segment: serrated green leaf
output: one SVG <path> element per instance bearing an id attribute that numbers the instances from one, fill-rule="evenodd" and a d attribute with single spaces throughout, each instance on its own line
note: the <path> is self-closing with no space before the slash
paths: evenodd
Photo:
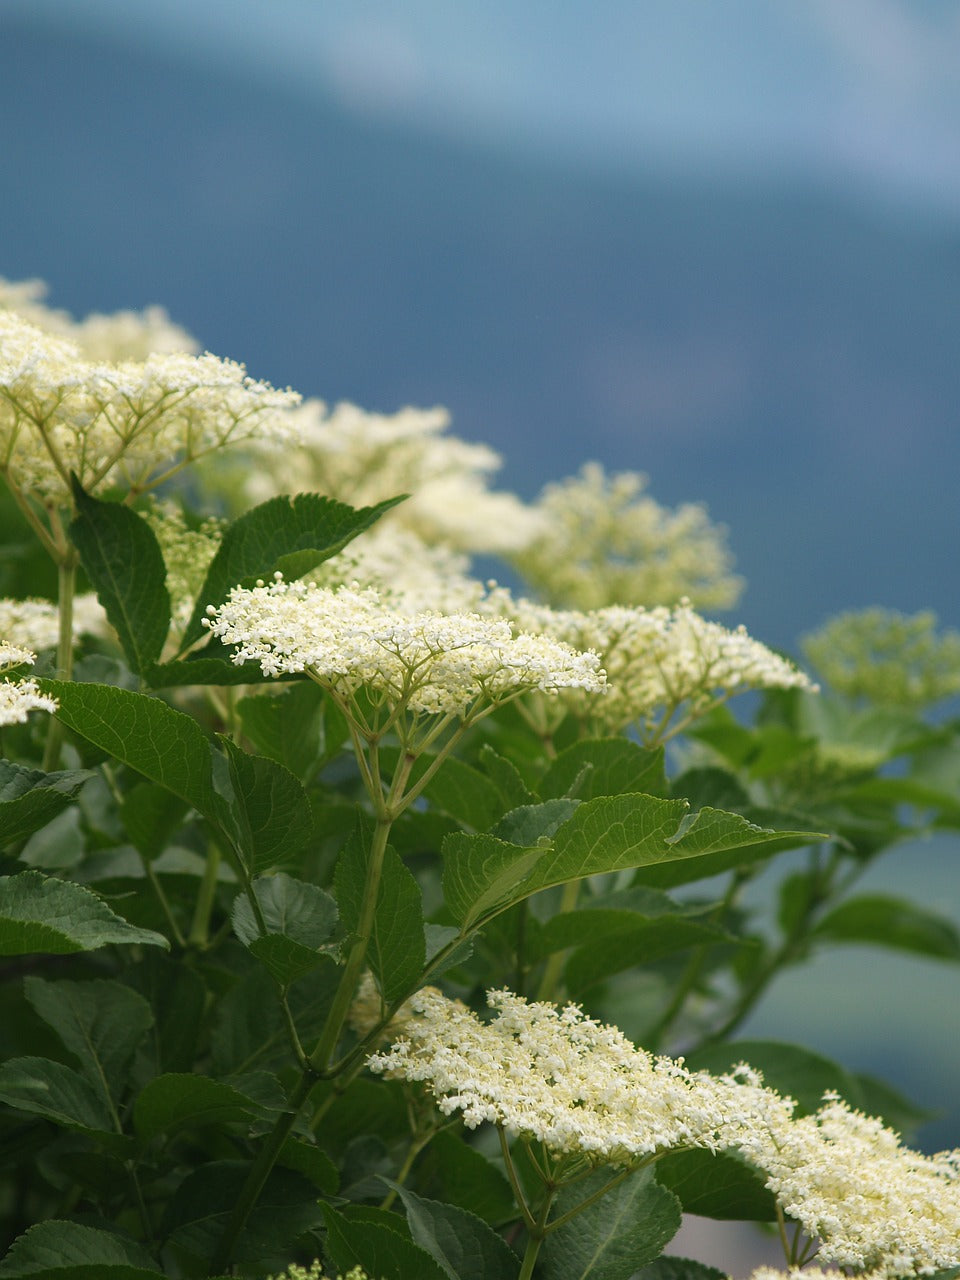
<path id="1" fill-rule="evenodd" d="M 45 876 L 37 871 L 29 870 L 15 876 L 0 877 L 0 955 L 63 954 L 93 950 L 114 943 L 133 943 L 169 948 L 169 943 L 161 934 L 133 926 L 112 911 L 94 892 L 79 885 Z"/>
<path id="2" fill-rule="evenodd" d="M 684 1212 L 715 1219 L 767 1222 L 776 1221 L 776 1203 L 772 1192 L 765 1187 L 763 1175 L 731 1152 L 713 1153 L 704 1149 L 669 1153 L 657 1162 L 657 1176 L 660 1183 L 671 1190 L 680 1201 Z"/>
<path id="3" fill-rule="evenodd" d="M 455 1205 L 422 1198 L 400 1184 L 384 1179 L 385 1183 L 397 1192 L 404 1206 L 413 1241 L 427 1252 L 439 1264 L 450 1280 L 465 1280 L 469 1277 L 481 1277 L 485 1280 L 516 1280 L 519 1260 L 503 1239 L 481 1218 Z"/>
<path id="4" fill-rule="evenodd" d="M 301 781 L 309 779 L 326 756 L 325 732 L 327 697 L 323 690 L 311 680 L 290 685 L 281 692 L 252 695 L 241 699 L 236 706 L 245 733 L 259 753 L 286 767 Z"/>
<path id="5" fill-rule="evenodd" d="M 272 498 L 236 519 L 225 532 L 198 596 L 194 612 L 184 633 L 181 652 L 203 636 L 206 608 L 222 604 L 231 588 L 250 579 L 268 579 L 277 571 L 295 579 L 339 551 L 403 498 L 397 497 L 369 507 L 356 509 L 330 498 L 310 493 Z"/>
<path id="6" fill-rule="evenodd" d="M 329 940 L 338 920 L 338 905 L 329 894 L 315 885 L 298 880 L 282 872 L 254 880 L 252 887 L 269 933 L 283 935 L 307 948 L 316 949 Z M 238 895 L 232 910 L 235 933 L 247 947 L 261 936 L 259 926 L 246 895 Z"/>
<path id="7" fill-rule="evenodd" d="M 322 1207 L 327 1228 L 326 1251 L 335 1267 L 344 1273 L 358 1265 L 378 1280 L 448 1280 L 447 1274 L 427 1252 L 390 1228 L 367 1221 L 353 1222 L 324 1203 Z"/>
<path id="8" fill-rule="evenodd" d="M 744 1061 L 762 1073 L 766 1084 L 785 1096 L 794 1098 L 798 1105 L 795 1114 L 799 1116 L 813 1112 L 820 1106 L 824 1092 L 835 1090 L 854 1108 L 861 1107 L 862 1097 L 855 1077 L 839 1064 L 824 1056 L 798 1045 L 770 1040 L 740 1040 L 710 1046 L 693 1051 L 686 1056 L 687 1066 L 693 1070 L 706 1070 L 719 1075 Z"/>
<path id="9" fill-rule="evenodd" d="M 183 799 L 157 783 L 144 782 L 138 784 L 125 794 L 120 807 L 120 816 L 127 834 L 134 846 L 145 859 L 152 861 L 165 850 L 173 835 L 183 823 L 188 808 Z"/>
<path id="10" fill-rule="evenodd" d="M 423 970 L 425 962 L 425 940 L 421 891 L 416 879 L 389 845 L 385 853 L 373 927 L 366 959 L 388 1004 L 402 998 L 414 988 Z"/>
<path id="11" fill-rule="evenodd" d="M 416 1166 L 416 1186 L 423 1195 L 468 1209 L 487 1222 L 495 1225 L 509 1220 L 516 1212 L 512 1190 L 506 1176 L 479 1151 L 466 1143 L 460 1135 L 449 1131 L 441 1131 L 434 1136 Z"/>
<path id="12" fill-rule="evenodd" d="M 83 1075 L 62 1063 L 35 1056 L 26 1056 L 8 1060 L 0 1065 L 0 1100 L 17 1109 L 42 1116 L 61 1126 L 95 1134 L 117 1135 L 114 1119 L 102 1094 L 95 1089 Z"/>
<path id="13" fill-rule="evenodd" d="M 288 769 L 265 757 L 247 754 L 228 738 L 220 734 L 220 741 L 227 755 L 232 785 L 229 814 L 221 812 L 221 821 L 234 837 L 239 853 L 252 875 L 295 860 L 312 833 L 312 811 L 302 784 Z"/>
<path id="14" fill-rule="evenodd" d="M 539 786 L 540 795 L 545 799 L 572 795 L 582 800 L 590 800 L 601 796 L 640 792 L 657 796 L 666 795 L 663 748 L 646 749 L 625 737 L 580 740 L 562 751 L 550 765 Z M 575 791 L 568 792 L 575 783 Z"/>
<path id="15" fill-rule="evenodd" d="M 260 1106 L 237 1089 L 219 1080 L 191 1073 L 168 1073 L 155 1078 L 142 1089 L 134 1104 L 133 1119 L 135 1131 L 144 1143 L 163 1133 L 170 1134 L 185 1129 L 197 1129 L 207 1126 L 249 1121 L 263 1112 Z"/>
<path id="16" fill-rule="evenodd" d="M 952 961 L 960 960 L 960 933 L 949 918 L 899 898 L 882 895 L 864 895 L 846 901 L 822 918 L 812 930 L 811 937 L 834 943 L 866 943 Z"/>
<path id="17" fill-rule="evenodd" d="M 0 1264 L 0 1276 L 5 1280 L 29 1276 L 47 1277 L 51 1280 L 148 1280 L 164 1275 L 142 1245 L 114 1231 L 105 1231 L 71 1221 L 48 1219 L 33 1226 L 16 1240 Z"/>
<path id="18" fill-rule="evenodd" d="M 152 781 L 160 784 L 209 817 L 218 817 L 212 785 L 210 748 L 207 738 L 195 720 L 153 696 L 105 685 L 43 680 L 40 686 L 59 701 L 58 718 L 71 729 Z"/>
<path id="19" fill-rule="evenodd" d="M 628 1176 L 585 1210 L 547 1236 L 541 1254 L 541 1269 L 546 1280 L 631 1280 L 638 1269 L 658 1257 L 681 1225 L 681 1209 L 677 1198 L 657 1182 L 650 1168 Z M 612 1179 L 609 1170 L 599 1170 L 575 1186 L 562 1190 L 557 1198 L 555 1215 L 566 1214 Z"/>
<path id="20" fill-rule="evenodd" d="M 86 781 L 95 775 L 90 770 L 73 770 L 48 773 L 30 769 L 6 759 L 0 759 L 0 848 L 14 845 L 41 828 L 70 805 Z"/>
<path id="21" fill-rule="evenodd" d="M 118 503 L 101 501 L 88 495 L 73 476 L 73 494 L 77 515 L 70 526 L 70 535 L 80 554 L 82 564 L 118 636 L 131 669 L 138 674 L 159 658 L 168 632 L 171 618 L 169 595 L 166 586 L 166 568 L 160 546 L 148 523 L 128 507 Z"/>
<path id="22" fill-rule="evenodd" d="M 525 896 L 523 887 L 539 861 L 549 855 L 550 849 L 524 850 L 490 835 L 471 836 L 464 833 L 452 833 L 443 842 L 444 869 L 443 874 L 443 888 L 445 901 L 453 917 L 461 924 L 463 933 L 474 928 L 480 921 Z"/>
<path id="23" fill-rule="evenodd" d="M 85 1076 L 110 1106 L 117 1108 L 131 1059 L 153 1022 L 153 1014 L 145 999 L 129 987 L 115 980 L 95 979 L 79 982 L 65 980 L 49 981 L 29 975 L 24 981 L 24 994 L 39 1016 L 53 1029 L 69 1052 L 76 1057 Z"/>

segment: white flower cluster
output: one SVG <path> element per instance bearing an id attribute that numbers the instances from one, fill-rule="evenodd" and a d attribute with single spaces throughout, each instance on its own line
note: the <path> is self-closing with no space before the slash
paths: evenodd
<path id="1" fill-rule="evenodd" d="M 53 714 L 59 705 L 56 700 L 40 693 L 36 680 L 24 679 L 14 681 L 4 678 L 0 683 L 0 727 L 25 722 L 30 711 L 43 710 Z M 0 674 L 23 665 L 32 665 L 36 659 L 35 653 L 17 645 L 0 641 Z"/>
<path id="2" fill-rule="evenodd" d="M 763 1137 L 745 1141 L 741 1152 L 767 1174 L 767 1182 L 787 1215 L 799 1222 L 809 1235 L 821 1238 L 820 1259 L 894 1277 L 930 1274 L 939 1269 L 960 1265 L 960 1150 L 929 1156 L 902 1146 L 899 1136 L 877 1119 L 860 1114 L 831 1093 L 817 1112 L 777 1128 L 772 1142 Z"/>
<path id="3" fill-rule="evenodd" d="M 33 598 L 20 599 L 0 598 L 0 633 L 12 643 L 37 652 L 56 648 L 59 638 L 59 617 L 58 606 L 49 600 Z M 94 593 L 82 593 L 73 599 L 73 632 L 75 637 L 85 634 L 102 635 L 108 632 L 109 626 L 105 613 Z"/>
<path id="4" fill-rule="evenodd" d="M 151 306 L 140 312 L 125 310 L 110 314 L 92 313 L 81 321 L 74 321 L 66 311 L 48 308 L 44 301 L 48 291 L 45 282 L 35 279 L 13 283 L 0 277 L 0 310 L 12 310 L 38 328 L 71 340 L 87 359 L 99 361 L 143 360 L 151 353 L 176 352 L 198 353 L 200 346 L 188 332 L 171 321 L 165 309 L 159 306 Z"/>
<path id="5" fill-rule="evenodd" d="M 605 698 L 590 705 L 589 714 L 613 732 L 641 720 L 650 724 L 655 713 L 671 712 L 683 706 L 694 717 L 717 701 L 749 689 L 798 688 L 813 691 L 816 687 L 803 672 L 750 636 L 742 626 L 732 630 L 703 618 L 685 601 L 673 609 L 612 606 L 587 612 L 556 610 L 524 600 L 511 601 L 505 593 L 493 592 L 490 605 L 505 610 L 522 627 L 553 636 L 579 648 L 597 651 L 607 673 L 608 687 Z"/>
<path id="6" fill-rule="evenodd" d="M 385 604 L 375 590 L 341 586 L 335 590 L 297 581 L 287 583 L 279 573 L 270 585 L 233 589 L 220 609 L 208 608 L 207 627 L 226 644 L 239 646 L 234 662 L 257 661 L 266 675 L 304 672 L 347 697 L 363 686 L 416 713 L 467 715 L 476 705 L 497 703 L 529 688 L 549 692 L 572 687 L 600 691 L 605 683 L 596 654 L 582 653 L 561 642 L 515 631 L 507 620 L 470 613 L 444 614 L 432 611 L 405 614 Z"/>
<path id="7" fill-rule="evenodd" d="M 46 333 L 10 311 L 0 311 L 0 470 L 17 490 L 58 505 L 69 501 L 69 472 L 74 471 L 86 488 L 95 490 L 109 483 L 144 490 L 185 463 L 225 445 L 286 430 L 286 410 L 300 400 L 297 395 L 248 378 L 242 365 L 207 354 L 198 357 L 181 352 L 148 355 L 144 361 L 91 362 L 73 342 Z"/>
<path id="8" fill-rule="evenodd" d="M 762 1084 L 762 1078 L 744 1064 L 721 1076 L 687 1070 L 680 1060 L 652 1056 L 631 1044 L 616 1028 L 593 1021 L 576 1008 L 529 1002 L 504 990 L 487 996 L 498 1017 L 487 1023 L 459 1002 L 426 987 L 405 1004 L 394 1045 L 369 1057 L 368 1066 L 376 1073 L 426 1084 L 444 1115 L 459 1112 L 468 1128 L 490 1121 L 511 1133 L 536 1138 L 558 1154 L 580 1154 L 598 1163 L 628 1165 L 673 1149 L 735 1150 L 763 1172 L 784 1213 L 820 1242 L 820 1259 L 889 1278 L 927 1275 L 960 1264 L 960 1150 L 929 1157 L 903 1147 L 896 1135 L 878 1120 L 859 1115 L 830 1093 L 817 1113 L 795 1118 L 795 1103 Z"/>
<path id="9" fill-rule="evenodd" d="M 734 605 L 742 591 L 743 581 L 734 575 L 724 527 L 712 524 L 703 506 L 688 503 L 670 511 L 643 492 L 648 480 L 641 473 L 625 472 L 608 476 L 598 463 L 587 463 L 577 476 L 545 487 L 536 506 L 544 524 L 540 535 L 513 557 L 522 574 L 545 599 L 557 606 L 594 610 L 608 605 L 672 605 L 687 596 L 701 608 L 720 609 Z"/>
<path id="10" fill-rule="evenodd" d="M 412 496 L 387 516 L 390 526 L 411 529 L 426 542 L 472 553 L 502 553 L 522 548 L 542 527 L 541 516 L 510 493 L 489 490 L 489 478 L 501 466 L 501 458 L 486 445 L 472 444 L 445 433 L 451 420 L 445 408 L 405 408 L 393 414 L 373 414 L 346 402 L 329 409 L 320 400 L 308 400 L 291 414 L 295 439 L 281 449 L 259 448 L 257 466 L 248 470 L 245 479 L 248 499 L 260 502 L 276 494 L 312 489 L 359 508 L 405 493 Z"/>

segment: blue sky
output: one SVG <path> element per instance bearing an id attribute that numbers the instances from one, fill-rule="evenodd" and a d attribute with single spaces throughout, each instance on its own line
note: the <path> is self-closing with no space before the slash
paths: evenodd
<path id="1" fill-rule="evenodd" d="M 433 129 L 623 166 L 652 162 L 684 168 L 762 168 L 818 174 L 894 201 L 960 213 L 960 5 L 944 0 L 580 0 L 217 0 L 0 0 L 0 16 L 21 13 L 56 24 L 98 27 L 135 41 L 164 45 L 206 64 L 221 60 L 307 93 L 329 92 L 354 109 L 410 119 Z"/>

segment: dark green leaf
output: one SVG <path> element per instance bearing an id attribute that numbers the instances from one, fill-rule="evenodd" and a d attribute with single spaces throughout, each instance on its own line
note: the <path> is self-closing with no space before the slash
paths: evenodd
<path id="1" fill-rule="evenodd" d="M 327 942 L 336 926 L 338 917 L 337 904 L 331 896 L 319 887 L 296 879 L 281 871 L 273 875 L 259 878 L 253 882 L 253 890 L 269 933 L 284 935 L 306 947 L 314 949 Z M 248 946 L 261 934 L 249 900 L 242 894 L 235 901 L 232 914 L 235 931 L 243 943 Z"/>
<path id="2" fill-rule="evenodd" d="M 16 876 L 0 877 L 0 955 L 61 954 L 93 950 L 112 943 L 133 943 L 169 947 L 169 943 L 161 934 L 133 926 L 112 911 L 94 892 L 79 885 L 47 877 L 38 871 L 28 870 Z"/>
<path id="3" fill-rule="evenodd" d="M 326 1251 L 334 1267 L 344 1273 L 358 1265 L 378 1280 L 448 1280 L 447 1274 L 427 1252 L 388 1227 L 365 1221 L 351 1221 L 326 1205 L 322 1205 L 327 1227 Z"/>
<path id="4" fill-rule="evenodd" d="M 38 1014 L 55 1032 L 68 1050 L 77 1058 L 86 1077 L 107 1103 L 116 1107 L 120 1099 L 131 1059 L 153 1022 L 153 1014 L 145 999 L 129 987 L 115 980 L 99 979 L 77 982 L 65 980 L 49 981 L 29 975 L 24 981 L 24 995 Z"/>
<path id="5" fill-rule="evenodd" d="M 117 503 L 100 501 L 88 495 L 73 476 L 73 495 L 78 515 L 70 525 L 70 535 L 79 552 L 83 566 L 118 636 L 131 669 L 139 674 L 159 657 L 171 623 L 170 601 L 166 586 L 166 567 L 157 539 L 146 521 L 128 507 Z"/>
<path id="6" fill-rule="evenodd" d="M 153 781 L 173 792 L 208 817 L 216 817 L 211 778 L 210 746 L 202 730 L 194 719 L 152 696 L 104 685 L 43 680 L 43 690 L 59 699 L 58 716 L 69 728 Z"/>
<path id="7" fill-rule="evenodd" d="M 600 981 L 631 968 L 648 964 L 665 956 L 694 947 L 722 941 L 733 941 L 732 936 L 717 926 L 681 917 L 663 917 L 653 920 L 638 920 L 628 928 L 610 926 L 609 931 L 597 930 L 593 941 L 578 948 L 568 960 L 564 972 L 569 991 L 579 994 Z M 609 913 L 595 913 L 603 918 Z"/>
<path id="8" fill-rule="evenodd" d="M 907 1138 L 914 1133 L 919 1126 L 935 1118 L 936 1112 L 918 1106 L 886 1082 L 864 1073 L 857 1073 L 854 1077 L 861 1102 L 860 1107 L 866 1115 L 880 1117 L 886 1125 Z"/>
<path id="9" fill-rule="evenodd" d="M 482 1219 L 460 1207 L 420 1197 L 401 1185 L 384 1179 L 399 1195 L 405 1208 L 413 1241 L 431 1255 L 451 1280 L 466 1280 L 470 1277 L 481 1277 L 485 1280 L 516 1280 L 519 1260 L 502 1238 Z"/>
<path id="10" fill-rule="evenodd" d="M 697 1261 L 675 1256 L 664 1255 L 639 1271 L 635 1280 L 728 1280 L 726 1273 Z"/>
<path id="11" fill-rule="evenodd" d="M 337 1191 L 339 1180 L 336 1164 L 317 1146 L 300 1138 L 288 1137 L 282 1148 L 277 1162 L 280 1166 L 294 1171 L 305 1177 L 320 1191 L 327 1195 L 332 1195 Z"/>
<path id="12" fill-rule="evenodd" d="M 423 792 L 431 804 L 455 818 L 462 824 L 476 831 L 486 831 L 503 815 L 506 806 L 500 789 L 486 774 L 455 757 L 449 757 Z"/>
<path id="13" fill-rule="evenodd" d="M 657 1183 L 650 1168 L 628 1176 L 593 1204 L 546 1237 L 541 1254 L 544 1280 L 630 1280 L 638 1269 L 657 1258 L 681 1225 L 681 1209 L 676 1197 Z M 556 1216 L 569 1212 L 612 1179 L 611 1172 L 603 1168 L 558 1195 L 555 1212 Z"/>
<path id="14" fill-rule="evenodd" d="M 105 1231 L 71 1221 L 48 1219 L 33 1226 L 15 1241 L 6 1257 L 0 1263 L 0 1276 L 5 1280 L 29 1276 L 47 1277 L 51 1280 L 138 1280 L 150 1280 L 164 1274 L 141 1245 L 114 1231 Z"/>
<path id="15" fill-rule="evenodd" d="M 671 786 L 671 794 L 676 797 L 686 799 L 694 809 L 709 807 L 740 811 L 750 805 L 749 795 L 734 775 L 722 769 L 709 767 L 687 769 L 674 780 Z"/>
<path id="16" fill-rule="evenodd" d="M 170 1073 L 155 1078 L 146 1085 L 137 1098 L 133 1113 L 134 1127 L 139 1137 L 146 1142 L 162 1133 L 170 1134 L 185 1129 L 196 1129 L 206 1126 L 249 1121 L 263 1112 L 256 1102 L 224 1082 L 196 1074 Z"/>
<path id="17" fill-rule="evenodd" d="M 550 765 L 539 786 L 540 795 L 545 799 L 573 795 L 583 801 L 606 795 L 616 795 L 626 792 L 663 796 L 666 792 L 663 748 L 645 749 L 625 737 L 581 740 L 561 752 Z"/>
<path id="18" fill-rule="evenodd" d="M 188 808 L 181 798 L 157 783 L 145 782 L 136 785 L 124 796 L 120 809 L 120 816 L 127 834 L 138 851 L 147 861 L 152 861 L 165 850 L 173 835 L 182 824 Z"/>
<path id="19" fill-rule="evenodd" d="M 730 1152 L 713 1153 L 703 1149 L 667 1154 L 657 1164 L 657 1179 L 678 1197 L 685 1212 L 716 1219 L 769 1222 L 776 1220 L 776 1205 L 774 1196 L 764 1185 L 764 1176 Z"/>
<path id="20" fill-rule="evenodd" d="M 509 1220 L 516 1212 L 513 1194 L 506 1176 L 479 1151 L 468 1144 L 460 1134 L 442 1130 L 434 1136 L 416 1166 L 416 1184 L 421 1194 L 468 1209 L 487 1222 L 495 1225 Z"/>
<path id="21" fill-rule="evenodd" d="M 141 962 L 129 971 L 128 980 L 133 988 L 143 995 L 153 1012 L 154 1026 L 148 1038 L 152 1066 L 156 1073 L 190 1071 L 196 1059 L 197 1048 L 205 1022 L 208 994 L 204 982 L 195 969 L 184 965 L 180 959 L 155 950 L 144 952 Z"/>
<path id="22" fill-rule="evenodd" d="M 83 1075 L 64 1064 L 44 1058 L 29 1056 L 10 1059 L 0 1065 L 0 1100 L 17 1109 L 43 1116 L 58 1125 L 96 1134 L 117 1135 L 114 1119 L 101 1093 L 95 1090 Z"/>
<path id="23" fill-rule="evenodd" d="M 85 782 L 94 775 L 89 770 L 75 770 L 46 773 L 30 769 L 5 759 L 0 759 L 0 847 L 12 846 L 44 826 L 54 817 L 69 806 Z"/>
<path id="24" fill-rule="evenodd" d="M 415 878 L 392 848 L 388 847 L 385 854 L 372 933 L 366 959 L 388 1004 L 402 998 L 415 988 L 425 965 L 425 941 L 421 891 Z"/>
<path id="25" fill-rule="evenodd" d="M 814 938 L 836 943 L 866 943 L 954 961 L 960 960 L 960 934 L 953 922 L 944 916 L 899 898 L 880 895 L 865 895 L 844 902 L 819 921 L 811 933 Z"/>
<path id="26" fill-rule="evenodd" d="M 206 607 L 222 604 L 231 588 L 248 580 L 268 579 L 278 570 L 291 579 L 299 577 L 324 560 L 334 555 L 403 498 L 394 498 L 370 507 L 355 509 L 333 499 L 310 493 L 302 493 L 295 496 L 280 496 L 266 501 L 235 520 L 225 532 L 218 551 L 210 565 L 194 611 L 183 637 L 181 652 L 202 637 Z"/>
<path id="27" fill-rule="evenodd" d="M 287 768 L 302 781 L 308 780 L 326 755 L 325 710 L 328 704 L 324 691 L 311 680 L 290 685 L 281 692 L 258 694 L 241 699 L 237 706 L 244 732 L 260 754 Z"/>
<path id="28" fill-rule="evenodd" d="M 505 810 L 536 802 L 537 798 L 527 787 L 515 765 L 495 751 L 489 744 L 485 744 L 480 753 L 480 762 L 485 772 L 499 790 L 503 799 Z"/>
<path id="29" fill-rule="evenodd" d="M 228 757 L 233 792 L 229 815 L 223 815 L 222 820 L 233 836 L 250 874 L 255 874 L 295 859 L 312 833 L 312 812 L 305 792 L 298 779 L 287 769 L 266 757 L 249 755 L 221 734 L 220 741 Z"/>

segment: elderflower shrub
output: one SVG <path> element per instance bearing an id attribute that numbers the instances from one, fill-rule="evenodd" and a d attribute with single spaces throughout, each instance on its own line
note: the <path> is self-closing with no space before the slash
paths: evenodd
<path id="1" fill-rule="evenodd" d="M 242 482 L 247 501 L 258 502 L 279 494 L 310 488 L 360 508 L 402 494 L 411 496 L 389 514 L 387 527 L 409 529 L 425 542 L 461 552 L 504 554 L 525 546 L 542 527 L 540 516 L 513 494 L 489 489 L 490 478 L 502 466 L 500 456 L 486 445 L 472 444 L 447 433 L 451 417 L 444 408 L 404 408 L 393 414 L 372 413 L 346 402 L 329 409 L 322 401 L 309 399 L 291 413 L 292 439 L 280 450 L 266 442 L 256 448 L 255 465 L 245 471 Z M 223 473 L 206 478 L 215 488 L 221 482 Z"/>
<path id="2" fill-rule="evenodd" d="M 418 714 L 467 717 L 476 707 L 500 702 L 528 689 L 554 692 L 565 687 L 601 692 L 605 682 L 596 654 L 579 652 L 561 640 L 515 631 L 507 620 L 466 613 L 419 612 L 407 615 L 385 604 L 375 590 L 343 587 L 334 590 L 300 582 L 286 582 L 279 573 L 271 584 L 232 590 L 224 606 L 208 609 L 207 628 L 225 644 L 238 646 L 233 662 L 257 661 L 265 675 L 304 673 L 348 699 L 362 687 L 374 691 L 391 704 Z"/>
<path id="3" fill-rule="evenodd" d="M 725 609 L 735 605 L 744 583 L 732 573 L 732 556 L 726 545 L 726 529 L 711 523 L 702 505 L 686 503 L 671 511 L 643 492 L 648 480 L 640 473 L 626 472 L 610 475 L 597 463 L 587 463 L 575 477 L 545 487 L 535 507 L 543 520 L 542 532 L 512 558 L 525 580 L 550 604 L 563 608 L 590 610 L 616 605 L 674 605 L 684 596 L 703 609 Z"/>
<path id="4" fill-rule="evenodd" d="M 197 357 L 181 352 L 148 355 L 144 360 L 97 364 L 85 358 L 75 343 L 44 332 L 11 312 L 0 312 L 0 472 L 12 489 L 24 499 L 50 507 L 69 506 L 71 471 L 89 493 L 119 486 L 133 493 L 149 490 L 193 460 L 217 449 L 285 428 L 281 411 L 300 401 L 298 395 L 249 378 L 242 365 L 207 354 Z"/>
<path id="5" fill-rule="evenodd" d="M 503 591 L 491 594 L 492 605 L 506 610 L 522 626 L 598 653 L 607 673 L 607 689 L 603 700 L 578 698 L 577 709 L 589 722 L 611 733 L 638 724 L 646 738 L 671 736 L 717 704 L 750 689 L 817 689 L 807 676 L 788 661 L 748 635 L 742 626 L 733 631 L 699 616 L 685 600 L 673 609 L 612 606 L 587 612 L 554 609 L 525 600 L 513 601 Z"/>
<path id="6" fill-rule="evenodd" d="M 910 616 L 880 607 L 842 613 L 800 641 L 807 657 L 831 688 L 846 697 L 917 711 L 960 693 L 960 633 L 948 630 L 937 633 L 937 616 L 928 610 Z"/>
<path id="7" fill-rule="evenodd" d="M 35 279 L 19 282 L 11 282 L 0 277 L 0 309 L 13 311 L 38 328 L 71 340 L 87 359 L 98 361 L 144 360 L 149 354 L 178 352 L 199 353 L 201 347 L 186 330 L 172 322 L 164 307 L 152 306 L 141 312 L 123 310 L 110 314 L 92 313 L 80 321 L 75 321 L 66 311 L 51 308 L 44 302 L 49 289 L 43 281 Z"/>
<path id="8" fill-rule="evenodd" d="M 0 683 L 0 727 L 26 722 L 28 714 L 34 710 L 42 710 L 52 714 L 57 710 L 59 704 L 56 699 L 43 694 L 34 679 L 10 680 L 5 673 L 12 671 L 21 666 L 34 664 L 37 654 L 20 646 L 0 641 L 0 672 L 4 677 Z"/>

